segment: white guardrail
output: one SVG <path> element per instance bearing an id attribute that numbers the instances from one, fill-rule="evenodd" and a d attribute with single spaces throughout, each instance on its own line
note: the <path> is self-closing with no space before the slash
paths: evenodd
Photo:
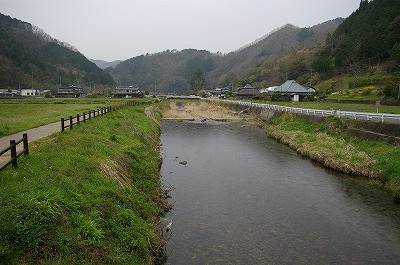
<path id="1" fill-rule="evenodd" d="M 266 109 L 295 113 L 322 117 L 333 116 L 340 118 L 346 118 L 353 119 L 370 121 L 386 123 L 395 124 L 400 124 L 400 114 L 371 113 L 365 112 L 355 112 L 336 110 L 322 110 L 314 109 L 296 108 L 292 107 L 275 105 L 267 104 L 256 103 L 241 101 L 227 100 L 223 100 L 223 102 L 228 102 L 228 103 L 251 107 L 256 107 Z"/>

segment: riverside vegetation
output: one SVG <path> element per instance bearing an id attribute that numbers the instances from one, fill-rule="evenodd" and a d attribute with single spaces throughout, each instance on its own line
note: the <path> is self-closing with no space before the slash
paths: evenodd
<path id="1" fill-rule="evenodd" d="M 358 138 L 345 135 L 343 131 L 345 127 L 338 118 L 330 117 L 325 124 L 318 124 L 304 120 L 292 114 L 284 113 L 284 114 L 271 118 L 264 127 L 268 135 L 287 145 L 296 150 L 300 154 L 322 163 L 328 167 L 342 172 L 369 177 L 371 178 L 370 183 L 387 190 L 396 198 L 400 198 L 400 155 L 400 147 L 381 142 L 362 140 Z"/>
<path id="2" fill-rule="evenodd" d="M 158 145 L 160 129 L 156 122 L 144 115 L 144 106 L 137 106 L 118 109 L 98 119 L 89 121 L 63 133 L 58 133 L 32 143 L 29 156 L 20 160 L 18 169 L 8 168 L 0 173 L 0 263 L 5 264 L 149 264 L 155 262 L 154 258 L 163 245 L 157 233 L 160 218 L 168 207 L 163 198 L 163 192 L 160 187 L 159 172 L 160 159 Z"/>

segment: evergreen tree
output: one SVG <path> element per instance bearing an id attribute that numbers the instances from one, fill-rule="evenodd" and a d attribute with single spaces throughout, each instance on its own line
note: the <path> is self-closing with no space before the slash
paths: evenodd
<path id="1" fill-rule="evenodd" d="M 200 70 L 202 69 L 198 69 L 194 74 L 191 80 L 191 86 L 192 90 L 197 90 L 204 89 L 206 86 L 206 82 L 202 71 Z"/>

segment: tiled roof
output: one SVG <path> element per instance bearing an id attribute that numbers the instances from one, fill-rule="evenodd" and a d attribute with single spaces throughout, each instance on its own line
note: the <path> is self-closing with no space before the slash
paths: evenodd
<path id="1" fill-rule="evenodd" d="M 275 88 L 273 92 L 286 93 L 297 93 L 302 94 L 309 93 L 309 91 L 305 88 L 299 84 L 294 80 L 289 80 L 287 81 L 279 87 Z"/>

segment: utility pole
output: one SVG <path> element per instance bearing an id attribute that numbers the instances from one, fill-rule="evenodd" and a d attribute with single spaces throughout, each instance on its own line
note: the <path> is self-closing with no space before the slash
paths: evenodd
<path id="1" fill-rule="evenodd" d="M 310 89 L 312 86 L 313 72 L 313 71 L 311 68 L 310 82 Z"/>
<path id="2" fill-rule="evenodd" d="M 33 73 L 33 69 L 32 71 L 32 76 L 31 74 L 32 81 L 31 79 L 31 84 L 32 94 L 33 92 L 33 82 L 34 78 Z"/>
<path id="3" fill-rule="evenodd" d="M 399 84 L 398 97 L 396 98 L 400 99 L 400 82 L 399 80 Z"/>

